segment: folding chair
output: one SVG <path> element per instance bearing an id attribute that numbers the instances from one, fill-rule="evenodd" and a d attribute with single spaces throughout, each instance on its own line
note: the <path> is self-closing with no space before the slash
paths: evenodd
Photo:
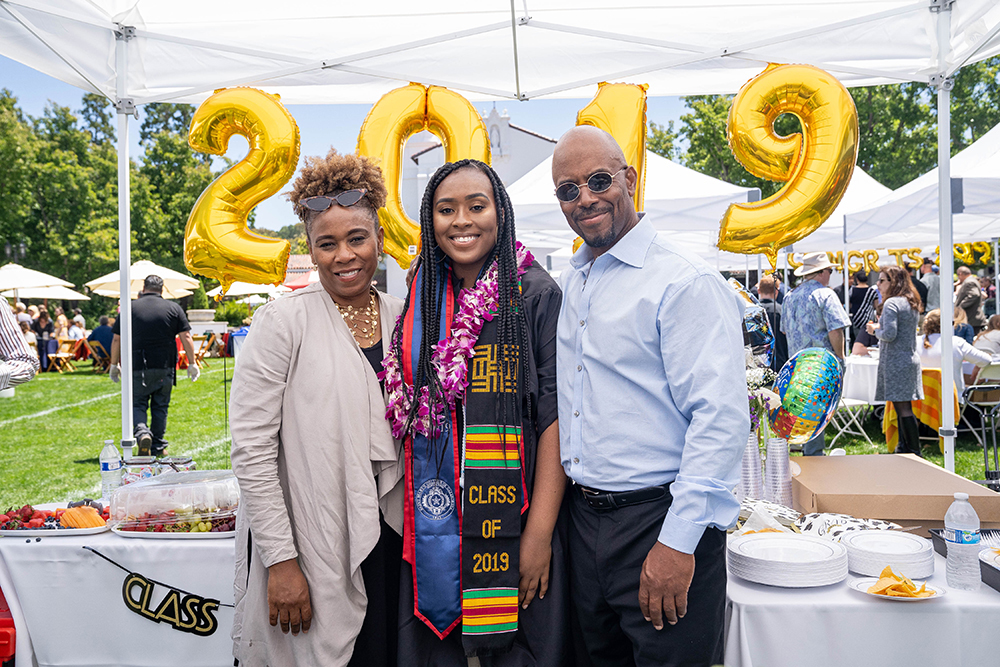
<path id="1" fill-rule="evenodd" d="M 863 428 L 863 422 L 867 419 L 871 406 L 865 401 L 847 398 L 841 398 L 836 412 L 832 415 L 830 423 L 837 432 L 828 447 L 833 449 L 837 440 L 843 435 L 855 435 L 863 437 L 870 445 L 875 446 Z"/>
<path id="2" fill-rule="evenodd" d="M 980 371 L 976 383 L 965 390 L 964 395 L 966 405 L 980 414 L 982 435 L 979 439 L 984 451 L 985 479 L 979 481 L 995 491 L 1000 491 L 1000 461 L 998 457 L 997 434 L 996 436 L 997 419 L 1000 414 L 1000 363 L 994 362 Z M 987 422 L 991 436 L 991 443 L 987 442 Z M 992 446 L 992 467 L 991 469 L 990 448 Z"/>
<path id="3" fill-rule="evenodd" d="M 75 340 L 64 338 L 60 338 L 58 352 L 49 355 L 50 365 L 54 367 L 60 374 L 66 371 L 71 372 L 75 372 L 75 367 L 72 362 L 73 356 L 73 349 L 76 342 Z"/>
<path id="4" fill-rule="evenodd" d="M 200 347 L 195 353 L 195 362 L 199 369 L 203 367 L 208 367 L 209 365 L 205 358 L 212 348 L 215 341 L 215 333 L 209 333 L 207 337 L 202 341 L 202 345 Z"/>
<path id="5" fill-rule="evenodd" d="M 108 372 L 110 368 L 110 356 L 108 352 L 99 341 L 84 341 L 90 351 L 94 371 L 100 373 Z"/>

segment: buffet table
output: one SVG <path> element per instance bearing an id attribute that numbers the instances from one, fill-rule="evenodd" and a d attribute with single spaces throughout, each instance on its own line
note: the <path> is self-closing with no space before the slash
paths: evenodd
<path id="1" fill-rule="evenodd" d="M 228 666 L 233 664 L 230 634 L 233 618 L 234 539 L 128 539 L 107 532 L 96 535 L 34 538 L 0 537 L 0 584 L 13 613 L 16 631 L 16 664 L 20 667 L 59 665 L 171 667 Z M 120 568 L 84 547 L 90 547 L 126 569 Z"/>
<path id="2" fill-rule="evenodd" d="M 847 583 L 856 577 L 851 573 L 846 582 L 820 588 L 798 589 L 777 588 L 755 584 L 730 576 L 728 586 L 725 667 L 802 667 L 836 667 L 868 665 L 910 667 L 914 665 L 948 665 L 952 667 L 978 667 L 997 663 L 998 651 L 994 631 L 1000 624 L 1000 593 L 984 585 L 977 593 L 948 589 L 945 572 L 945 559 L 935 553 L 935 575 L 927 581 L 948 591 L 943 598 L 904 602 L 875 598 L 849 589 Z"/>

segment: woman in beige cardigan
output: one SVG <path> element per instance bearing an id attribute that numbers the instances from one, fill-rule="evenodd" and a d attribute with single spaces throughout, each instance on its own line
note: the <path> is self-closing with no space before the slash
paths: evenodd
<path id="1" fill-rule="evenodd" d="M 377 291 L 370 285 L 382 251 L 383 237 L 376 211 L 384 204 L 386 192 L 378 166 L 363 157 L 331 153 L 324 159 L 308 159 L 290 195 L 303 222 L 320 281 L 259 308 L 236 366 L 231 398 L 232 464 L 243 491 L 238 526 L 234 654 L 241 665 L 279 667 L 290 665 L 395 665 L 398 581 L 401 554 L 402 500 L 400 449 L 384 419 L 385 402 L 376 373 L 381 369 L 382 351 L 402 306 L 400 300 Z"/>

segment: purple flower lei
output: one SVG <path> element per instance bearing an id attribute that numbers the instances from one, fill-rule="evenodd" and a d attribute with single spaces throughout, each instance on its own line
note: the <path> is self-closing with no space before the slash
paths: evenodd
<path id="1" fill-rule="evenodd" d="M 497 307 L 498 287 L 498 269 L 495 260 L 485 274 L 472 288 L 463 289 L 457 297 L 457 309 L 452 324 L 450 337 L 436 343 L 431 359 L 444 393 L 445 402 L 450 411 L 463 396 L 467 385 L 467 362 L 474 354 L 474 346 L 486 321 L 491 320 Z M 378 377 L 384 381 L 388 399 L 385 415 L 391 426 L 394 438 L 402 438 L 414 396 L 414 388 L 403 381 L 400 360 L 396 357 L 393 343 L 383 361 L 383 371 Z M 427 435 L 443 423 L 445 412 L 443 404 L 436 405 L 435 414 L 431 414 L 428 386 L 420 388 L 418 414 L 412 425 L 415 432 Z M 516 251 L 519 277 L 527 271 L 534 259 L 531 253 L 518 241 Z M 400 316 L 397 320 L 396 333 L 401 336 Z"/>

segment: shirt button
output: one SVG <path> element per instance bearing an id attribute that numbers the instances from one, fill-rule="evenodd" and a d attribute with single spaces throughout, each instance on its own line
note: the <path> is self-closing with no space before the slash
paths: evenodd
<path id="1" fill-rule="evenodd" d="M 575 417 L 579 417 L 580 414 L 579 411 L 574 411 L 574 415 Z"/>
<path id="2" fill-rule="evenodd" d="M 580 320 L 579 324 L 581 327 L 585 325 L 585 320 Z"/>
<path id="3" fill-rule="evenodd" d="M 582 365 L 578 365 L 577 368 L 577 372 L 582 371 Z"/>
<path id="4" fill-rule="evenodd" d="M 580 462 L 579 458 L 574 458 L 573 461 L 574 464 L 579 464 Z"/>

